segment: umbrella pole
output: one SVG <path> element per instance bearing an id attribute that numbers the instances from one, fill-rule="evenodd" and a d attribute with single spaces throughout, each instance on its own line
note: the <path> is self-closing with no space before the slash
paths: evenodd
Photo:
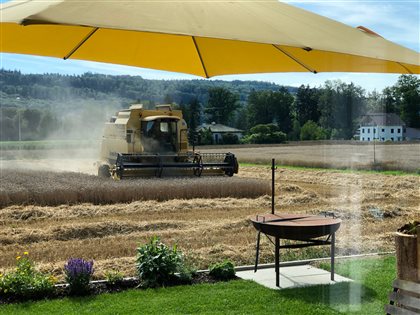
<path id="1" fill-rule="evenodd" d="M 272 162 L 272 192 L 271 209 L 271 213 L 274 214 L 275 212 L 275 178 L 275 168 L 276 170 L 275 164 L 275 160 L 273 157 Z"/>

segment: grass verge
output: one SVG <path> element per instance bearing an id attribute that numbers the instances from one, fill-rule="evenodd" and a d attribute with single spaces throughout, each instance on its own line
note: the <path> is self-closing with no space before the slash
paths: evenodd
<path id="1" fill-rule="evenodd" d="M 391 283 L 395 276 L 395 257 L 387 257 L 340 261 L 336 266 L 336 273 L 352 278 L 354 282 L 277 291 L 265 288 L 253 282 L 240 280 L 236 281 L 197 285 L 145 290 L 131 290 L 114 294 L 106 294 L 82 298 L 65 298 L 61 300 L 30 302 L 12 305 L 0 306 L 0 314 L 9 314 L 302 314 L 382 314 L 384 306 L 387 302 L 387 294 L 391 289 Z"/>

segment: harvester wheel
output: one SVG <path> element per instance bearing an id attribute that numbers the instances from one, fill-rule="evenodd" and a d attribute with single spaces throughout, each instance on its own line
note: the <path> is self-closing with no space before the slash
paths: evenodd
<path id="1" fill-rule="evenodd" d="M 111 176 L 110 172 L 110 168 L 109 165 L 105 164 L 100 166 L 99 165 L 98 172 L 98 176 L 100 177 L 107 178 Z"/>
<path id="2" fill-rule="evenodd" d="M 230 169 L 229 170 L 225 170 L 225 175 L 230 176 L 228 177 L 232 177 L 234 175 L 234 171 Z"/>

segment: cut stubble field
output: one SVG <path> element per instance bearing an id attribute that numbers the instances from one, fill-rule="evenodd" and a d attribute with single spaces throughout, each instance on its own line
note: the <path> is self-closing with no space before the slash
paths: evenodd
<path id="1" fill-rule="evenodd" d="M 416 142 L 408 143 L 404 142 L 396 143 L 382 143 L 347 141 L 307 141 L 295 143 L 274 145 L 252 145 L 231 147 L 227 146 L 221 146 L 217 149 L 209 146 L 201 148 L 203 152 L 224 152 L 231 148 L 240 162 L 257 163 L 269 163 L 274 157 L 278 164 L 284 165 L 309 167 L 366 170 L 374 168 L 385 170 L 397 170 L 413 172 L 420 171 L 420 143 Z"/>
<path id="2" fill-rule="evenodd" d="M 165 243 L 177 245 L 197 268 L 207 268 L 210 263 L 230 259 L 238 265 L 254 263 L 256 233 L 249 220 L 257 214 L 270 212 L 270 201 L 269 190 L 271 171 L 267 166 L 241 167 L 239 175 L 232 178 L 195 178 L 190 186 L 179 187 L 192 179 L 175 179 L 179 184 L 177 188 L 160 190 L 163 194 L 178 190 L 184 192 L 181 198 L 174 197 L 157 200 L 140 200 L 100 204 L 75 202 L 47 205 L 27 200 L 24 204 L 14 203 L 0 207 L 0 271 L 13 267 L 16 252 L 28 251 L 40 267 L 62 277 L 63 263 L 70 257 L 81 257 L 95 260 L 96 277 L 101 278 L 105 271 L 116 269 L 128 276 L 135 275 L 135 248 L 157 234 Z M 397 228 L 408 221 L 420 218 L 419 175 L 392 176 L 379 173 L 345 172 L 329 170 L 321 170 L 278 168 L 276 172 L 276 212 L 317 214 L 323 211 L 332 211 L 344 221 L 337 234 L 337 254 L 342 255 L 393 250 L 393 234 Z M 203 193 L 215 188 L 220 193 L 229 189 L 238 191 L 249 182 L 258 193 L 253 194 L 209 196 L 209 198 L 195 198 L 193 192 L 201 187 Z M 282 254 L 282 259 L 293 259 L 328 255 L 325 249 L 310 248 L 306 250 L 290 250 Z M 67 185 L 66 177 L 76 179 L 88 175 L 46 171 L 45 176 L 51 184 L 58 178 Z M 273 245 L 263 237 L 262 245 L 261 262 L 272 262 L 274 258 Z M 174 184 L 172 179 L 146 181 L 140 178 L 139 183 L 132 181 L 123 182 L 121 188 L 149 183 Z M 43 173 L 39 170 L 38 177 L 25 176 L 26 187 L 30 187 L 32 177 L 39 184 Z M 1 187 L 4 187 L 5 171 L 3 167 Z M 111 198 L 112 194 L 118 195 L 118 191 L 105 193 Z M 11 183 L 13 177 L 8 177 L 7 183 Z M 98 186 L 114 185 L 106 183 Z M 20 180 L 24 177 L 16 176 Z"/>

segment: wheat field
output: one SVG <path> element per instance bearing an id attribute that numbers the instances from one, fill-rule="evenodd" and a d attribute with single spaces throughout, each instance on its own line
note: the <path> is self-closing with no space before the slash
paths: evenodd
<path id="1" fill-rule="evenodd" d="M 271 191 L 269 184 L 265 181 L 251 178 L 247 179 L 235 177 L 223 177 L 211 176 L 207 177 L 135 178 L 116 181 L 110 178 L 106 179 L 97 176 L 79 173 L 26 170 L 2 170 L 0 177 L 2 182 L 0 186 L 0 208 L 10 205 L 25 205 L 29 204 L 55 206 L 55 205 L 89 203 L 98 204 L 124 203 L 139 200 L 155 200 L 159 201 L 175 199 L 210 198 L 222 198 L 226 197 L 243 198 L 252 198 L 267 194 Z"/>
<path id="2" fill-rule="evenodd" d="M 69 177 L 76 181 L 86 178 L 80 174 L 57 173 L 48 175 L 41 184 L 41 174 L 28 173 L 24 176 L 18 176 L 19 181 L 16 185 L 32 191 L 33 197 L 49 189 L 50 193 L 39 202 L 14 203 L 0 208 L 0 272 L 13 267 L 17 252 L 29 251 L 31 256 L 42 269 L 61 277 L 64 263 L 69 257 L 80 257 L 95 260 L 96 278 L 102 277 L 105 271 L 116 269 L 128 276 L 135 275 L 135 248 L 157 234 L 167 244 L 176 244 L 186 254 L 188 261 L 198 268 L 206 268 L 211 263 L 231 258 L 237 265 L 254 263 L 256 233 L 249 220 L 257 214 L 270 212 L 271 197 L 266 194 L 269 187 L 271 170 L 267 167 L 241 167 L 239 176 L 231 178 L 196 178 L 181 189 L 176 179 L 167 183 L 172 188 L 164 189 L 165 194 L 177 189 L 194 190 L 203 183 L 201 194 L 208 194 L 210 189 L 241 191 L 241 196 L 214 196 L 204 195 L 200 198 L 153 198 L 124 202 L 117 201 L 121 188 L 127 189 L 132 183 L 128 181 L 104 183 L 95 178 L 89 178 L 79 191 L 109 189 L 98 193 L 113 202 L 74 201 L 57 204 L 57 195 L 66 194 Z M 337 235 L 337 255 L 393 250 L 393 232 L 409 220 L 420 219 L 419 175 L 396 176 L 373 173 L 347 172 L 312 170 L 295 170 L 278 168 L 276 172 L 276 212 L 317 214 L 323 211 L 334 211 L 343 221 Z M 310 248 L 301 250 L 289 250 L 282 253 L 282 259 L 292 259 L 328 255 L 328 248 Z M 266 238 L 262 238 L 261 262 L 272 262 L 274 257 L 273 246 Z M 242 184 L 253 183 L 248 189 L 263 190 L 263 196 L 245 190 Z M 167 181 L 157 179 L 150 182 L 160 187 Z M 216 188 L 206 181 L 217 182 Z M 61 190 L 53 190 L 56 185 Z"/>
<path id="3" fill-rule="evenodd" d="M 197 268 L 207 268 L 210 263 L 230 259 L 237 265 L 254 263 L 256 233 L 249 220 L 257 214 L 268 213 L 271 208 L 270 185 L 271 171 L 269 167 L 240 167 L 238 176 L 203 178 L 169 178 L 114 182 L 95 177 L 94 158 L 83 153 L 71 159 L 64 153 L 60 156 L 49 152 L 39 152 L 36 160 L 30 158 L 30 152 L 21 152 L 12 160 L 0 160 L 0 272 L 14 267 L 17 252 L 29 251 L 31 256 L 42 270 L 49 271 L 61 278 L 64 263 L 70 256 L 95 260 L 96 278 L 100 278 L 110 269 L 122 271 L 126 277 L 135 275 L 135 248 L 157 234 L 165 243 L 176 244 L 186 254 L 188 261 Z M 343 220 L 337 235 L 337 255 L 390 251 L 394 249 L 393 236 L 396 229 L 412 219 L 420 220 L 420 177 L 415 175 L 394 176 L 377 173 L 345 172 L 330 170 L 290 169 L 278 168 L 276 172 L 276 212 L 317 214 L 323 211 L 332 211 Z M 219 148 L 199 148 L 203 152 L 233 152 L 241 162 L 268 162 L 275 157 L 278 164 L 338 167 L 353 169 L 372 167 L 373 145 L 309 144 L 302 146 L 271 146 Z M 377 145 L 375 153 L 376 162 L 391 168 L 417 171 L 420 164 L 420 144 L 399 144 L 395 145 Z M 288 260 L 328 255 L 328 247 L 282 251 L 282 258 Z M 262 237 L 260 263 L 272 262 L 274 258 L 273 246 L 267 239 Z"/>

